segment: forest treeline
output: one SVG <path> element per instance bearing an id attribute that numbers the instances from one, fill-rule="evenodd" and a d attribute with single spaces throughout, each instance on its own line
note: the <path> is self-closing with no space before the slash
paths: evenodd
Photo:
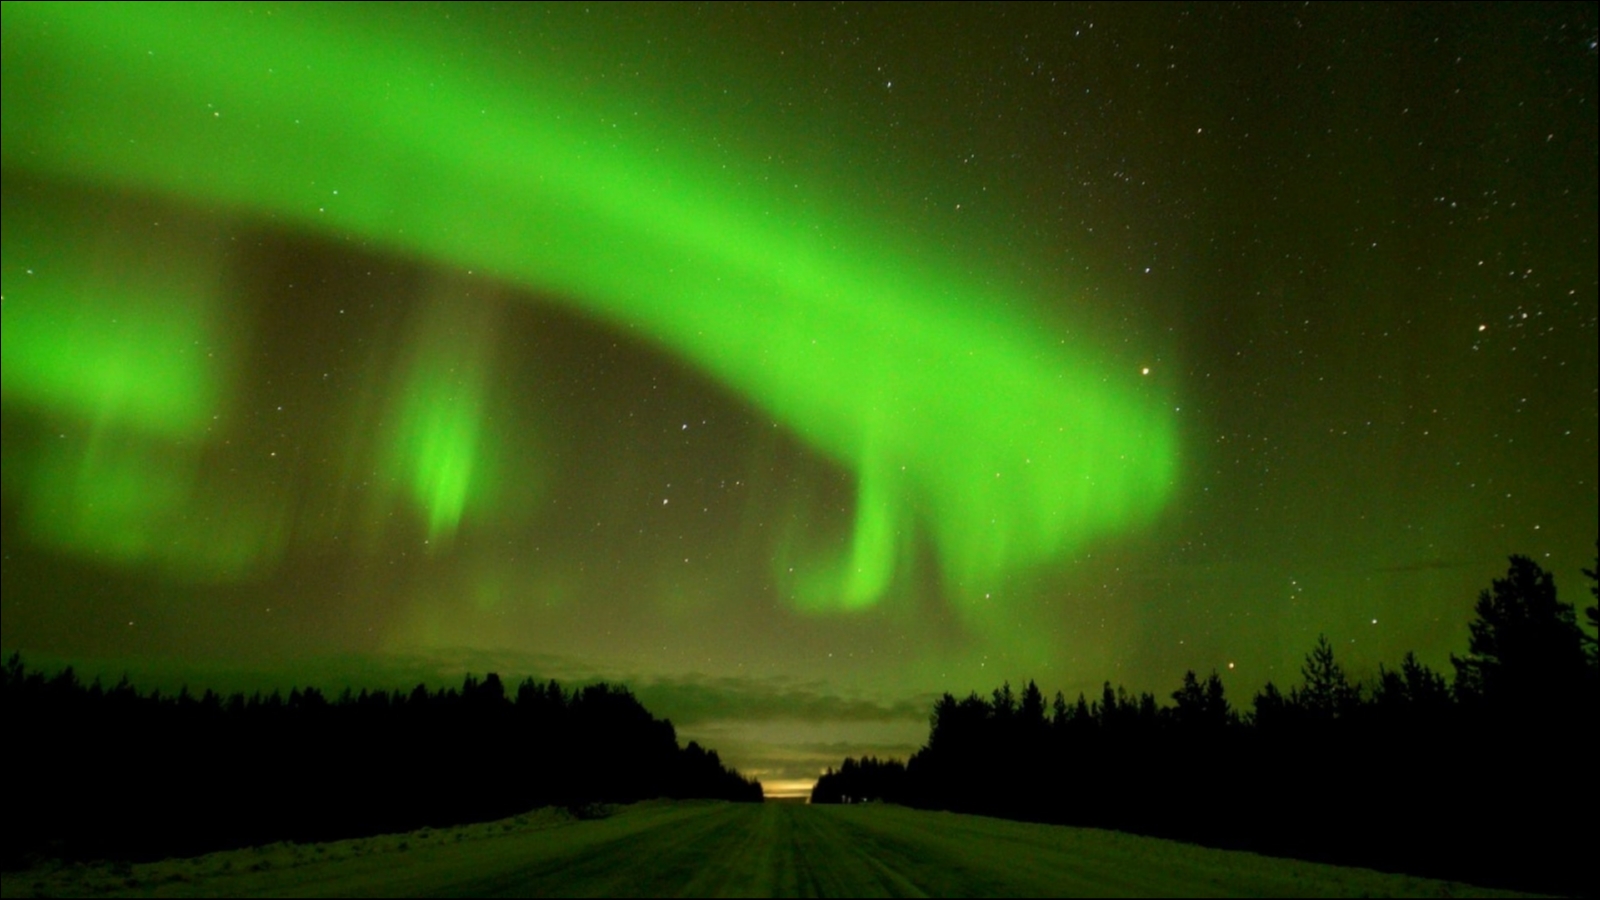
<path id="1" fill-rule="evenodd" d="M 42 857 L 150 859 L 283 841 L 322 841 L 498 819 L 552 804 L 583 810 L 658 797 L 762 801 L 761 785 L 726 767 L 715 753 L 692 742 L 680 748 L 672 723 L 652 716 L 627 689 L 600 683 L 569 691 L 556 682 L 525 681 L 510 693 L 497 675 L 466 678 L 460 689 L 346 692 L 332 700 L 314 688 L 252 695 L 140 693 L 125 679 L 114 687 L 82 683 L 70 668 L 53 675 L 28 670 L 19 655 L 10 657 L 0 681 L 6 736 L 5 864 L 12 868 Z"/>
<path id="2" fill-rule="evenodd" d="M 1128 831 L 1218 846 L 1486 884 L 1582 895 L 1594 895 L 1597 834 L 1594 799 L 1600 701 L 1594 638 L 1578 626 L 1572 605 L 1559 602 L 1552 577 L 1528 558 L 1513 556 L 1509 573 L 1480 595 L 1465 656 L 1452 656 L 1453 679 L 1421 663 L 1411 654 L 1365 683 L 1350 679 L 1325 636 L 1307 655 L 1298 685 L 1265 684 L 1242 710 L 1229 697 L 1219 676 L 1188 672 L 1167 703 L 1105 684 L 1099 698 L 1046 697 L 1032 681 L 1017 693 L 1007 683 L 987 697 L 943 695 L 933 707 L 928 743 L 908 760 L 850 759 L 818 780 L 812 803 L 885 801 L 923 808 Z"/>

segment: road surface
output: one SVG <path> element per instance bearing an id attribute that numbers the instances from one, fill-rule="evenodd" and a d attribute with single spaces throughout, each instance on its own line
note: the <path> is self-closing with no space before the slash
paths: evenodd
<path id="1" fill-rule="evenodd" d="M 280 845 L 146 865 L 22 873 L 4 877 L 5 897 L 41 895 L 139 896 L 741 897 L 1229 896 L 1496 896 L 1469 886 L 1209 849 L 1103 831 L 1037 825 L 884 806 L 848 807 L 658 802 L 620 809 L 607 818 L 581 821 L 551 810 L 502 822 L 319 845 Z"/>

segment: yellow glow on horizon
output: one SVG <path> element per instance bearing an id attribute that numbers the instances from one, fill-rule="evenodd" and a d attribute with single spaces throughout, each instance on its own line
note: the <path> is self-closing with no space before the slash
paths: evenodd
<path id="1" fill-rule="evenodd" d="M 808 799 L 816 783 L 816 778 L 810 779 L 782 779 L 772 780 L 762 779 L 763 795 L 766 800 L 785 800 Z"/>

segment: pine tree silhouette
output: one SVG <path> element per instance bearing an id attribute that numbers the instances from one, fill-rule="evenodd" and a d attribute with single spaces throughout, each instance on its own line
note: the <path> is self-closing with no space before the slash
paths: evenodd
<path id="1" fill-rule="evenodd" d="M 1459 697 L 1505 708 L 1566 704 L 1584 680 L 1587 667 L 1582 631 L 1577 625 L 1572 605 L 1558 601 L 1553 577 L 1527 557 L 1513 555 L 1507 577 L 1494 580 L 1492 590 L 1482 591 L 1475 608 L 1477 619 L 1470 624 L 1469 653 L 1464 657 L 1450 657 L 1457 671 L 1456 690 Z"/>
<path id="2" fill-rule="evenodd" d="M 1325 635 L 1319 635 L 1317 645 L 1308 656 L 1302 670 L 1305 685 L 1295 695 L 1302 710 L 1316 720 L 1330 720 L 1344 716 L 1360 701 L 1360 688 L 1351 684 L 1341 665 L 1336 661 L 1332 646 Z"/>
<path id="3" fill-rule="evenodd" d="M 1252 700 L 1253 711 L 1252 722 L 1257 728 L 1268 731 L 1283 727 L 1292 719 L 1291 705 L 1273 681 L 1268 681 Z"/>

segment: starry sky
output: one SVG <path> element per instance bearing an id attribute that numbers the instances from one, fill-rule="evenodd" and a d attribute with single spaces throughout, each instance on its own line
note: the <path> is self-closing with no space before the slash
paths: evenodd
<path id="1" fill-rule="evenodd" d="M 1598 532 L 1597 18 L 1594 5 L 952 4 L 5 4 L 3 8 L 3 639 L 6 651 L 159 685 L 393 687 L 478 673 L 627 681 L 647 704 L 775 790 L 797 790 L 847 753 L 907 754 L 925 737 L 930 697 L 1034 681 L 1072 697 L 1107 680 L 1166 697 L 1187 669 L 1220 671 L 1238 703 L 1269 679 L 1289 684 L 1320 633 L 1358 676 L 1411 650 L 1438 667 L 1464 648 L 1473 599 L 1517 552 L 1535 558 L 1574 601 Z"/>

